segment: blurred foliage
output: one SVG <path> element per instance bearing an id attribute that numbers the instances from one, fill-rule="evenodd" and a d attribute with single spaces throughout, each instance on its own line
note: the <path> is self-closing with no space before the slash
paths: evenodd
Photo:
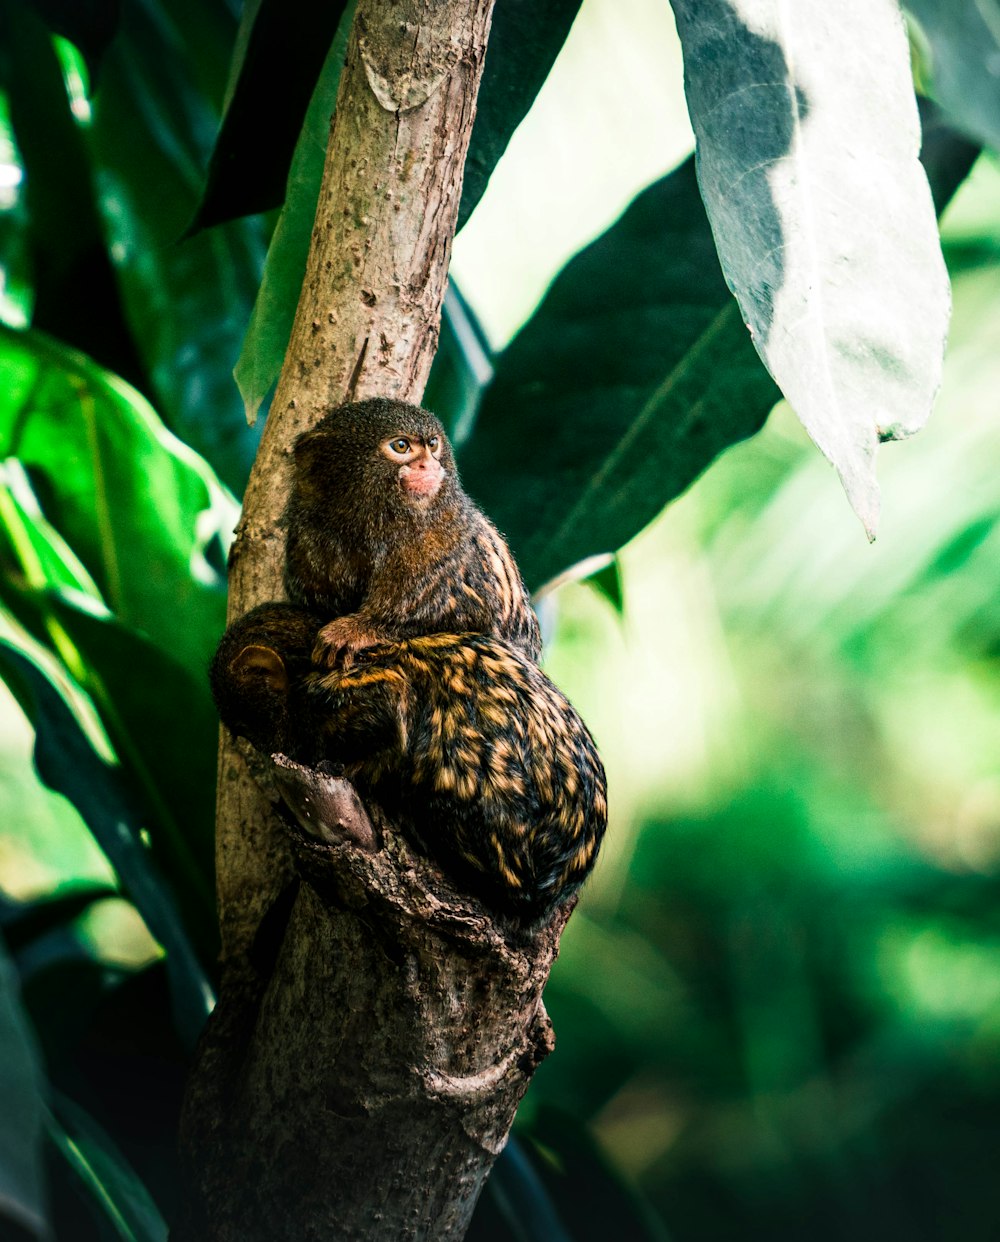
<path id="1" fill-rule="evenodd" d="M 547 11 L 515 2 L 498 11 L 464 211 L 482 198 L 461 237 L 429 399 L 452 429 L 470 485 L 506 526 L 532 580 L 564 579 L 542 604 L 553 629 L 546 665 L 591 722 L 610 771 L 613 825 L 599 866 L 568 929 L 547 996 L 560 1047 L 539 1072 L 472 1226 L 478 1242 L 731 1237 L 873 1239 L 891 1231 L 934 1242 L 992 1237 L 1000 1027 L 1000 580 L 995 394 L 1000 366 L 1000 169 L 983 156 L 944 218 L 955 310 L 945 384 L 931 429 L 885 462 L 885 529 L 867 550 L 824 467 L 785 408 L 640 533 L 726 446 L 759 428 L 775 396 L 728 299 L 692 174 L 676 43 L 661 5 L 566 2 Z M 203 670 L 224 622 L 224 556 L 256 442 L 231 375 L 254 308 L 240 373 L 252 403 L 265 399 L 287 334 L 344 36 L 322 35 L 272 144 L 248 142 L 270 118 L 282 7 L 215 0 L 0 0 L 0 929 L 0 1038 L 6 1110 L 0 1118 L 0 1234 L 28 1237 L 161 1239 L 175 1206 L 174 1136 L 186 1057 L 212 1000 L 215 949 L 211 876 L 215 725 Z M 969 124 L 947 65 L 965 26 L 924 21 L 925 69 L 941 107 L 927 164 L 940 208 L 972 157 L 947 123 Z M 284 212 L 192 229 L 192 224 L 279 201 Z M 980 109 L 989 83 L 980 57 L 967 86 Z"/>

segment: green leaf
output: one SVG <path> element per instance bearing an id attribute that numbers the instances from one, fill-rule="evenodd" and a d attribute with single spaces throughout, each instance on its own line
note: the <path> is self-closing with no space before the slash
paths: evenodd
<path id="1" fill-rule="evenodd" d="M 0 482 L 9 481 L 8 489 L 0 485 L 0 564 L 7 570 L 0 582 L 0 597 L 35 638 L 50 647 L 94 701 L 132 783 L 157 822 L 156 834 L 164 829 L 170 838 L 183 839 L 198 859 L 203 879 L 202 893 L 210 892 L 213 867 L 213 818 L 217 722 L 204 673 L 195 676 L 145 638 L 119 623 L 108 611 L 95 585 L 54 529 L 45 520 L 19 462 L 11 458 L 0 467 Z"/>
<path id="2" fill-rule="evenodd" d="M 758 430 L 779 394 L 757 359 L 721 275 L 691 160 L 641 194 L 608 232 L 574 258 L 557 277 L 538 311 L 496 361 L 496 376 L 485 393 L 473 434 L 460 454 L 464 483 L 506 533 L 533 590 L 581 560 L 619 549 L 683 491 L 722 449 Z"/>
<path id="3" fill-rule="evenodd" d="M 121 28 L 106 57 L 88 131 L 108 246 L 116 267 L 129 328 L 166 422 L 211 463 L 232 490 L 241 493 L 256 451 L 257 434 L 248 429 L 231 373 L 258 286 L 266 251 L 266 226 L 262 220 L 245 220 L 192 238 L 181 238 L 193 216 L 202 184 L 202 173 L 216 131 L 225 72 L 236 27 L 228 5 L 215 0 L 174 0 L 168 5 L 139 0 L 121 7 Z"/>
<path id="4" fill-rule="evenodd" d="M 230 98 L 211 157 L 206 185 L 192 229 L 205 228 L 228 220 L 278 207 L 284 202 L 290 166 L 309 103 L 327 54 L 348 5 L 346 0 L 320 5 L 290 4 L 285 0 L 266 0 L 246 10 L 236 54 Z M 276 82 L 282 83 L 282 90 L 273 89 Z"/>
<path id="5" fill-rule="evenodd" d="M 1000 152 L 1000 77 L 996 68 L 1000 60 L 1000 3 L 994 0 L 906 0 L 905 7 L 917 20 L 930 46 L 932 90 L 934 97 L 950 116 L 956 125 L 977 141 Z"/>
<path id="6" fill-rule="evenodd" d="M 110 1225 L 114 1236 L 125 1242 L 167 1242 L 167 1226 L 146 1188 L 109 1137 L 87 1113 L 66 1096 L 57 1093 L 46 1121 L 47 1136 L 80 1181 L 82 1189 L 98 1215 Z"/>
<path id="7" fill-rule="evenodd" d="M 873 539 L 879 511 L 874 462 L 878 442 L 912 435 L 925 423 L 939 384 L 949 308 L 948 284 L 926 179 L 918 161 L 919 131 L 906 36 L 895 0 L 852 0 L 832 7 L 823 0 L 799 0 L 793 7 L 774 0 L 675 0 L 674 9 L 684 53 L 687 100 L 697 141 L 699 179 L 724 270 L 753 336 L 755 346 L 814 441 L 837 468 L 847 496 Z"/>
<path id="8" fill-rule="evenodd" d="M 250 423 L 254 421 L 261 405 L 278 377 L 287 347 L 303 280 L 320 187 L 331 118 L 334 109 L 354 6 L 353 1 L 347 8 L 316 85 L 292 159 L 285 204 L 271 240 L 263 277 L 234 373 Z"/>
<path id="9" fill-rule="evenodd" d="M 28 5 L 35 10 L 51 31 L 72 41 L 86 59 L 89 71 L 93 77 L 99 67 L 102 57 L 118 28 L 119 6 L 116 0 L 27 0 Z"/>
<path id="10" fill-rule="evenodd" d="M 180 663 L 199 675 L 208 663 L 224 624 L 223 552 L 236 518 L 236 508 L 204 463 L 169 434 L 139 395 L 85 358 L 36 333 L 18 333 L 0 327 L 0 456 L 18 456 L 30 472 L 48 519 L 83 562 L 107 604 L 125 624 L 143 632 Z"/>
<path id="11" fill-rule="evenodd" d="M 476 106 L 476 116 L 464 173 L 462 196 L 456 231 L 462 227 L 483 195 L 492 172 L 506 148 L 514 131 L 528 112 L 560 51 L 581 6 L 581 0 L 551 0 L 541 5 L 531 0 L 505 0 L 494 9 L 485 65 Z"/>
<path id="12" fill-rule="evenodd" d="M 92 729 L 36 657 L 6 639 L 0 640 L 0 670 L 36 729 L 35 764 L 42 781 L 74 805 L 104 851 L 148 927 L 166 951 L 178 1030 L 190 1047 L 212 1006 L 212 991 L 177 912 L 175 901 L 142 838 L 143 821 L 119 772 L 95 748 Z M 194 889 L 203 883 L 203 879 L 188 859 L 186 879 Z M 180 842 L 172 842 L 178 868 L 183 861 Z"/>
<path id="13" fill-rule="evenodd" d="M 114 276 L 104 244 L 84 138 L 70 108 L 61 66 L 49 34 L 37 16 L 12 0 L 0 0 L 0 85 L 8 95 L 11 122 L 23 164 L 29 242 L 35 289 L 33 325 L 84 351 L 136 385 L 145 379 L 127 333 Z"/>
<path id="14" fill-rule="evenodd" d="M 18 1226 L 32 1236 L 43 1238 L 49 1236 L 45 1203 L 41 1145 L 44 1115 L 43 1094 L 45 1085 L 36 1044 L 20 1002 L 15 971 L 0 940 L 0 1098 L 4 1102 L 0 1114 L 0 1233 L 7 1234 L 2 1222 Z"/>

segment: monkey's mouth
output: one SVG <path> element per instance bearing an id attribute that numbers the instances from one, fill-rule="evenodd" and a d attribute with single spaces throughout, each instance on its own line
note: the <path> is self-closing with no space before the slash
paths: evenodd
<path id="1" fill-rule="evenodd" d="M 406 496 L 416 501 L 427 501 L 433 498 L 439 491 L 443 480 L 444 474 L 442 469 L 435 470 L 425 469 L 417 470 L 404 467 L 400 473 L 400 486 Z"/>

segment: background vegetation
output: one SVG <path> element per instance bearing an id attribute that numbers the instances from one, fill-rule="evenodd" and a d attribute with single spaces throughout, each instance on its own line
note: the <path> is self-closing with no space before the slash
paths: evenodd
<path id="1" fill-rule="evenodd" d="M 1000 468 L 995 409 L 1000 371 L 1000 167 L 984 152 L 941 220 L 955 303 L 944 385 L 929 429 L 882 457 L 884 523 L 869 548 L 831 473 L 784 406 L 657 518 L 718 450 L 759 427 L 778 395 L 740 329 L 700 370 L 691 360 L 705 320 L 729 303 L 687 156 L 691 147 L 670 10 L 653 0 L 548 5 L 543 39 L 514 3 L 498 10 L 440 354 L 426 400 L 451 420 L 468 482 L 500 517 L 536 588 L 583 555 L 625 545 L 618 558 L 545 594 L 546 667 L 588 718 L 609 766 L 613 822 L 601 862 L 567 931 L 547 995 L 560 1046 L 538 1073 L 518 1121 L 520 1145 L 500 1162 L 470 1236 L 485 1239 L 723 1238 L 983 1240 L 995 1236 L 1000 1059 Z M 287 330 L 350 6 L 332 6 L 323 40 L 311 15 L 282 48 L 267 0 L 244 17 L 222 0 L 135 0 L 121 8 L 0 1 L 0 672 L 0 919 L 0 1235 L 162 1239 L 173 1208 L 173 1133 L 186 1056 L 211 1004 L 214 940 L 211 847 L 215 725 L 203 670 L 224 623 L 224 554 L 255 443 L 231 369 L 251 406 L 265 401 Z M 997 49 L 1000 9 L 919 1 L 913 33 L 916 76 L 967 138 L 948 132 L 932 179 L 943 202 L 997 122 L 1000 94 L 984 66 Z M 692 446 L 683 418 L 690 391 L 635 434 L 637 412 L 680 360 L 714 403 L 707 441 Z M 283 88 L 279 61 L 312 46 L 316 87 L 303 131 Z M 617 475 L 606 458 L 624 442 L 634 447 Z M 992 45 L 968 14 L 995 16 Z"/>

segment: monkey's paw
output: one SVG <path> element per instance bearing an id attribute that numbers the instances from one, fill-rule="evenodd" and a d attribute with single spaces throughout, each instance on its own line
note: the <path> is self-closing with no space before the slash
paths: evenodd
<path id="1" fill-rule="evenodd" d="M 332 669 L 348 669 L 354 664 L 356 653 L 384 640 L 377 631 L 352 617 L 348 616 L 338 618 L 328 623 L 318 632 L 312 655 L 312 663 Z"/>

